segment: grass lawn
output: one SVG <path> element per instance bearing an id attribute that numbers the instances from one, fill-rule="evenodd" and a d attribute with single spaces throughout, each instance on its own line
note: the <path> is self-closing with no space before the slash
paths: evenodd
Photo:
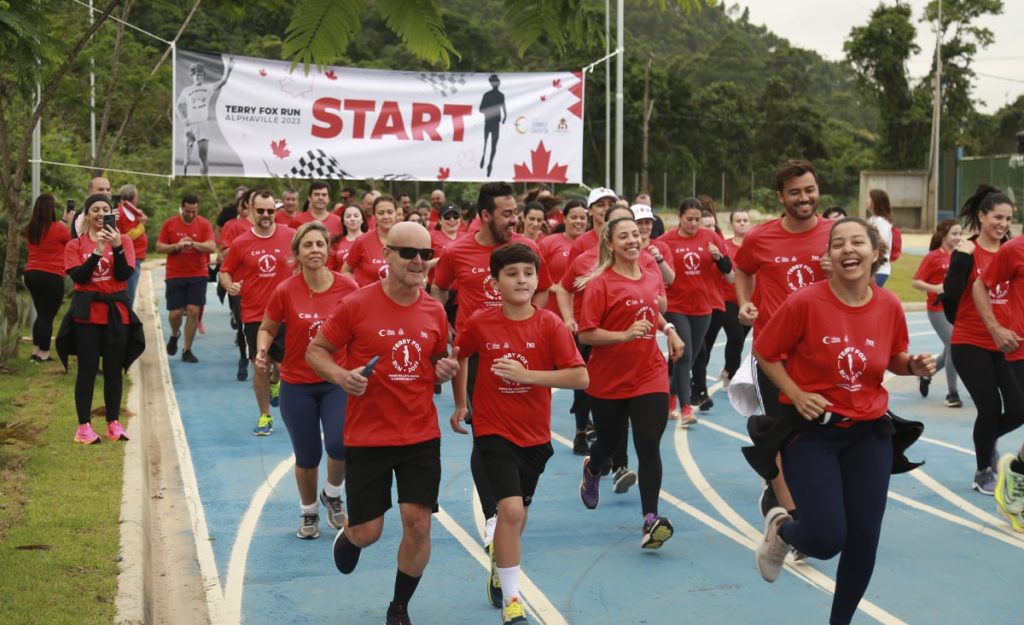
<path id="1" fill-rule="evenodd" d="M 119 522 L 125 444 L 103 440 L 103 444 L 86 446 L 71 443 L 77 423 L 74 406 L 75 362 L 67 375 L 57 361 L 39 365 L 29 362 L 30 346 L 22 345 L 19 357 L 0 368 L 0 417 L 12 422 L 27 421 L 36 433 L 36 444 L 0 445 L 0 623 L 53 625 L 111 623 L 115 615 L 119 550 Z M 106 433 L 103 416 L 93 418 L 94 427 L 102 436 Z M 102 377 L 98 377 L 94 405 L 102 401 Z"/>
<path id="2" fill-rule="evenodd" d="M 913 289 L 911 285 L 913 275 L 921 263 L 923 256 L 903 254 L 893 265 L 890 277 L 886 284 L 885 288 L 893 292 L 903 303 L 925 303 L 924 293 Z"/>

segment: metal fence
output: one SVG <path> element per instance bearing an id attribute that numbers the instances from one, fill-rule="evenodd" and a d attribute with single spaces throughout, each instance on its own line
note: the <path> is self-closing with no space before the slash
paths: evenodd
<path id="1" fill-rule="evenodd" d="M 964 157 L 959 160 L 956 175 L 956 207 L 962 206 L 965 200 L 972 195 L 978 184 L 985 182 L 990 183 L 999 188 L 1019 207 L 1024 200 L 1024 158 L 1019 155 L 998 155 L 978 157 Z"/>

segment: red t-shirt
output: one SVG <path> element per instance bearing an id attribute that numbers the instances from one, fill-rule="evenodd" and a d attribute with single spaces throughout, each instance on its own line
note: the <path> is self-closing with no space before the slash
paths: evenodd
<path id="1" fill-rule="evenodd" d="M 967 284 L 961 296 L 951 337 L 950 344 L 965 344 L 996 352 L 1000 351 L 977 312 L 972 293 L 974 281 L 981 276 L 997 254 L 986 250 L 977 245 L 973 251 L 974 271 L 968 277 Z M 993 311 L 999 323 L 1005 327 L 1011 327 L 1011 312 L 1009 291 L 1011 284 L 1007 281 L 988 291 Z"/>
<path id="2" fill-rule="evenodd" d="M 71 237 L 68 228 L 61 222 L 56 221 L 51 223 L 45 232 L 41 236 L 38 244 L 34 244 L 26 240 L 28 251 L 28 257 L 24 271 L 40 271 L 65 276 L 65 248 Z"/>
<path id="3" fill-rule="evenodd" d="M 893 293 L 872 284 L 873 297 L 865 306 L 851 307 L 841 302 L 832 292 L 827 282 L 820 282 L 788 297 L 754 341 L 754 349 L 759 356 L 770 362 L 785 360 L 787 372 L 802 391 L 820 394 L 831 404 L 828 410 L 854 420 L 875 420 L 888 410 L 888 393 L 883 386 L 884 375 L 890 359 L 908 348 L 909 340 L 906 322 L 901 303 Z M 780 392 L 780 402 L 791 405 L 792 401 Z"/>
<path id="4" fill-rule="evenodd" d="M 569 264 L 569 253 L 573 242 L 562 233 L 556 233 L 541 240 L 539 247 L 541 257 L 548 270 L 549 276 L 553 283 L 559 283 Z M 546 308 L 552 311 L 561 318 L 556 299 L 553 295 L 549 300 Z"/>
<path id="5" fill-rule="evenodd" d="M 578 323 L 581 317 L 583 301 L 583 289 L 577 289 L 575 283 L 578 278 L 591 272 L 594 268 L 598 260 L 598 253 L 596 248 L 592 248 L 571 261 L 563 274 L 559 284 L 566 291 L 573 294 L 573 317 Z"/>
<path id="6" fill-rule="evenodd" d="M 348 368 L 361 367 L 375 356 L 380 356 L 363 395 L 348 397 L 344 437 L 347 447 L 404 446 L 439 438 L 440 434 L 433 397 L 435 378 L 433 362 L 447 352 L 448 325 L 443 306 L 423 291 L 411 306 L 400 306 L 385 294 L 381 283 L 377 282 L 361 288 L 344 299 L 321 328 L 322 336 L 334 346 L 348 349 Z"/>
<path id="7" fill-rule="evenodd" d="M 132 242 L 136 260 L 140 261 L 145 259 L 148 245 L 148 240 L 144 225 L 141 221 L 141 211 L 128 202 L 122 202 L 119 206 L 117 212 L 118 216 L 117 220 L 118 230 L 123 234 L 127 235 Z"/>
<path id="8" fill-rule="evenodd" d="M 666 233 L 657 240 L 668 245 L 674 260 L 675 279 L 668 289 L 668 311 L 693 316 L 708 315 L 721 298 L 719 283 L 722 279 L 722 274 L 707 249 L 708 244 L 714 244 L 721 251 L 725 249 L 725 245 L 720 236 L 712 230 L 700 228 L 692 237 L 685 237 L 675 230 Z M 724 299 L 721 307 L 724 311 Z"/>
<path id="9" fill-rule="evenodd" d="M 196 216 L 190 224 L 186 224 L 179 214 L 165 221 L 158 236 L 158 241 L 168 245 L 176 244 L 185 236 L 196 242 L 206 242 L 214 239 L 213 228 L 209 221 L 201 216 Z M 207 278 L 209 274 L 209 254 L 200 252 L 193 248 L 185 248 L 175 253 L 169 253 L 166 258 L 165 279 L 193 277 Z"/>
<path id="10" fill-rule="evenodd" d="M 372 230 L 359 236 L 354 242 L 345 261 L 353 271 L 353 277 L 361 287 L 380 280 L 388 275 L 388 268 L 384 259 L 384 247 L 376 230 Z"/>
<path id="11" fill-rule="evenodd" d="M 342 267 L 348 256 L 356 240 L 343 237 L 334 244 L 331 250 L 331 254 L 328 259 L 327 264 L 329 269 L 340 272 Z"/>
<path id="12" fill-rule="evenodd" d="M 329 233 L 331 238 L 340 235 L 344 230 L 344 225 L 340 218 L 330 212 L 324 220 L 317 220 L 309 210 L 304 212 L 298 212 L 287 225 L 292 229 L 297 231 L 303 224 L 315 221 L 319 221 L 325 226 Z"/>
<path id="13" fill-rule="evenodd" d="M 569 252 L 568 261 L 571 264 L 578 256 L 586 251 L 598 247 L 598 235 L 595 229 L 591 229 L 586 231 L 573 242 Z"/>
<path id="14" fill-rule="evenodd" d="M 464 237 L 449 246 L 435 267 L 434 282 L 439 288 L 446 290 L 453 288 L 457 291 L 459 304 L 456 320 L 457 331 L 472 313 L 483 308 L 501 307 L 501 294 L 490 284 L 490 255 L 498 246 L 486 247 L 478 243 L 474 235 Z M 550 289 L 551 281 L 542 258 L 538 274 L 538 292 Z M 537 243 L 519 234 L 514 234 L 508 243 L 521 243 L 529 247 L 540 256 Z"/>
<path id="15" fill-rule="evenodd" d="M 235 239 L 230 252 L 221 267 L 221 272 L 230 274 L 233 281 L 243 282 L 240 293 L 242 300 L 242 323 L 261 322 L 267 304 L 277 285 L 293 275 L 291 260 L 291 242 L 295 231 L 287 227 L 278 225 L 273 234 L 265 238 L 250 232 Z"/>
<path id="16" fill-rule="evenodd" d="M 282 209 L 278 209 L 275 214 L 275 223 L 282 225 L 288 226 L 294 218 L 300 215 L 301 211 L 297 210 L 291 214 L 288 213 Z"/>
<path id="17" fill-rule="evenodd" d="M 439 259 L 443 256 L 447 249 L 457 241 L 467 236 L 462 230 L 458 231 L 454 239 L 448 237 L 443 231 L 431 229 L 429 232 L 431 239 L 431 246 L 435 253 L 435 258 Z M 428 284 L 433 284 L 435 268 L 431 268 L 428 274 Z"/>
<path id="18" fill-rule="evenodd" d="M 221 229 L 220 234 L 219 245 L 225 249 L 230 248 L 236 238 L 251 231 L 253 225 L 246 217 L 237 217 L 227 222 Z"/>
<path id="19" fill-rule="evenodd" d="M 524 385 L 495 376 L 491 370 L 493 361 L 500 358 L 515 359 L 531 370 L 560 370 L 584 365 L 571 334 L 559 317 L 545 309 L 537 309 L 528 320 L 513 320 L 506 318 L 501 307 L 477 311 L 467 319 L 456 340 L 460 358 L 467 358 L 475 353 L 480 355 L 473 397 L 473 436 L 497 435 L 521 447 L 545 444 L 551 441 L 551 391 L 549 387 Z"/>
<path id="20" fill-rule="evenodd" d="M 1000 324 L 1014 331 L 1019 335 L 1024 336 L 1024 285 L 1024 237 L 1015 237 L 1001 246 L 999 250 L 979 277 L 988 288 L 990 300 Z M 1018 349 L 1005 355 L 1007 361 L 1015 361 L 1024 360 L 1024 347 L 1018 346 Z"/>
<path id="21" fill-rule="evenodd" d="M 90 282 L 86 284 L 74 283 L 74 290 L 84 292 L 96 292 L 109 295 L 127 289 L 127 282 L 116 280 L 113 273 L 114 262 L 112 245 L 107 245 L 103 255 L 94 269 Z M 91 256 L 97 245 L 86 233 L 81 236 L 68 242 L 64 250 L 64 265 L 66 271 L 81 265 Z M 109 304 L 94 301 L 90 308 L 90 315 L 88 319 L 75 319 L 75 321 L 103 325 L 108 323 Z M 130 238 L 122 234 L 120 238 L 128 265 L 134 269 L 135 262 L 134 249 Z M 122 323 L 129 323 L 128 307 L 118 301 L 116 305 L 120 311 Z"/>
<path id="22" fill-rule="evenodd" d="M 736 303 L 737 301 L 734 285 L 725 280 L 724 273 L 722 279 L 722 293 L 724 301 Z M 737 254 L 741 246 L 736 244 L 733 238 L 724 240 L 725 248 L 723 252 L 735 262 Z"/>
<path id="23" fill-rule="evenodd" d="M 589 395 L 604 399 L 622 399 L 652 393 L 668 393 L 667 363 L 656 340 L 656 329 L 658 321 L 658 309 L 657 296 L 665 294 L 665 286 L 660 271 L 643 270 L 640 280 L 630 280 L 609 268 L 590 280 L 584 288 L 581 316 L 578 321 L 580 332 L 595 328 L 623 332 L 643 317 L 655 325 L 645 336 L 629 342 L 593 347 L 587 366 L 590 377 Z"/>
<path id="24" fill-rule="evenodd" d="M 309 289 L 301 271 L 280 283 L 273 292 L 266 308 L 265 317 L 271 320 L 286 325 L 284 361 L 281 365 L 281 379 L 291 384 L 310 384 L 324 382 L 306 363 L 305 354 L 311 340 L 343 298 L 357 290 L 358 286 L 351 277 L 332 272 L 334 281 L 329 289 L 318 294 Z M 334 360 L 340 366 L 346 366 L 346 352 L 343 348 L 335 351 Z"/>
<path id="25" fill-rule="evenodd" d="M 922 260 L 912 279 L 923 281 L 931 285 L 942 284 L 949 268 L 951 253 L 940 247 L 929 252 Z M 930 293 L 926 293 L 927 311 L 943 312 L 943 307 L 937 296 Z"/>
<path id="26" fill-rule="evenodd" d="M 827 252 L 832 221 L 818 217 L 816 226 L 805 233 L 792 233 L 783 229 L 781 219 L 775 219 L 757 226 L 747 234 L 734 262 L 737 267 L 754 278 L 754 287 L 752 301 L 758 308 L 758 315 L 753 325 L 755 335 L 762 329 L 790 294 L 825 278 L 819 262 Z"/>

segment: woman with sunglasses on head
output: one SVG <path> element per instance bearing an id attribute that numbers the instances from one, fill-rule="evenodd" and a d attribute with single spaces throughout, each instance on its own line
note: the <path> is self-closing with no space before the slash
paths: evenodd
<path id="1" fill-rule="evenodd" d="M 50 349 L 54 320 L 62 302 L 64 293 L 64 249 L 70 238 L 69 230 L 56 216 L 56 201 L 51 194 L 43 193 L 36 200 L 31 217 L 25 232 L 27 242 L 28 256 L 24 274 L 24 282 L 30 294 L 37 314 L 32 331 L 33 351 L 30 358 L 33 363 L 50 362 Z"/>
<path id="2" fill-rule="evenodd" d="M 331 240 L 330 253 L 327 265 L 329 269 L 340 272 L 343 264 L 347 258 L 355 242 L 362 234 L 367 232 L 368 228 L 360 208 L 354 205 L 348 205 L 341 213 L 343 228 L 342 233 Z"/>
<path id="3" fill-rule="evenodd" d="M 583 463 L 583 477 L 579 490 L 582 503 L 589 509 L 595 509 L 599 502 L 601 477 L 621 443 L 627 421 L 632 424 L 643 516 L 641 549 L 657 549 L 673 535 L 672 522 L 657 513 L 662 477 L 660 442 L 667 423 L 668 401 L 667 364 L 656 339 L 656 328 L 667 333 L 670 359 L 677 360 L 684 347 L 672 324 L 666 323 L 661 315 L 666 303 L 664 282 L 658 270 L 643 270 L 641 238 L 636 222 L 631 216 L 618 217 L 609 213 L 610 220 L 606 223 L 600 243 L 600 262 L 586 279 L 578 331 L 580 342 L 593 347 L 587 367 L 590 378 L 588 393 L 597 437 Z"/>
<path id="4" fill-rule="evenodd" d="M 929 252 L 922 260 L 912 279 L 912 287 L 926 294 L 927 315 L 930 323 L 943 344 L 943 350 L 936 360 L 936 372 L 946 368 L 947 391 L 945 406 L 958 409 L 962 405 L 958 392 L 956 368 L 950 355 L 950 342 L 953 326 L 945 316 L 943 310 L 943 282 L 948 271 L 952 252 L 960 244 L 962 227 L 955 219 L 941 221 L 932 236 L 929 246 Z M 922 397 L 927 397 L 932 378 L 926 376 L 920 379 L 919 388 Z"/>
<path id="5" fill-rule="evenodd" d="M 354 243 L 348 256 L 342 264 L 342 273 L 352 276 L 361 287 L 380 280 L 387 275 L 387 266 L 384 259 L 384 249 L 388 232 L 398 221 L 398 210 L 396 200 L 390 196 L 383 195 L 376 198 L 373 203 L 374 229 L 360 236 Z"/>
<path id="6" fill-rule="evenodd" d="M 774 460 L 780 449 L 785 479 L 801 516 L 795 521 L 783 507 L 773 507 L 765 517 L 765 535 L 756 552 L 756 565 L 764 580 L 774 583 L 791 548 L 816 559 L 830 559 L 840 554 L 829 625 L 849 624 L 873 573 L 891 473 L 907 469 L 902 452 L 907 446 L 892 436 L 898 425 L 888 412 L 890 398 L 882 383 L 887 370 L 898 375 L 932 375 L 935 359 L 929 354 L 909 355 L 909 336 L 901 302 L 892 294 L 875 284 L 873 275 L 885 254 L 877 231 L 859 218 L 845 218 L 834 222 L 830 232 L 827 252 L 833 271 L 828 281 L 817 282 L 790 295 L 754 340 L 754 351 L 759 365 L 780 390 L 781 411 L 777 423 L 792 428 L 788 436 L 769 449 L 758 450 L 773 472 L 778 473 Z"/>
<path id="7" fill-rule="evenodd" d="M 284 358 L 280 365 L 280 411 L 288 431 L 295 456 L 295 476 L 299 492 L 301 523 L 295 535 L 302 540 L 318 538 L 319 507 L 317 500 L 318 469 L 325 447 L 328 457 L 326 478 L 318 499 L 326 507 L 328 523 L 332 528 L 342 529 L 345 518 L 341 489 L 345 473 L 345 449 L 343 439 L 346 394 L 341 387 L 323 380 L 306 364 L 305 353 L 310 341 L 341 300 L 359 288 L 353 279 L 328 269 L 325 263 L 329 256 L 329 233 L 322 223 L 314 221 L 302 225 L 292 238 L 291 253 L 298 272 L 277 285 L 268 302 L 258 333 L 255 366 L 263 371 L 270 365 L 268 354 L 282 324 L 286 326 Z M 339 366 L 345 365 L 345 350 L 339 350 L 333 355 Z"/>
<path id="8" fill-rule="evenodd" d="M 998 459 L 997 442 L 999 438 L 1024 424 L 1024 394 L 1012 378 L 1003 353 L 995 343 L 979 313 L 972 295 L 973 283 L 986 269 L 1009 235 L 1013 212 L 1012 201 L 998 189 L 988 184 L 981 184 L 960 210 L 961 221 L 975 234 L 961 241 L 951 255 L 949 268 L 943 284 L 946 316 L 954 318 L 950 352 L 957 371 L 978 410 L 973 430 L 976 466 L 971 488 L 985 495 L 994 495 Z M 1008 283 L 999 283 L 990 292 L 992 308 L 996 319 L 1004 326 L 1009 326 L 1009 319 L 1015 311 L 1011 311 Z"/>
<path id="9" fill-rule="evenodd" d="M 130 238 L 118 232 L 113 216 L 110 196 L 95 194 L 87 198 L 83 207 L 82 235 L 68 242 L 64 251 L 64 265 L 74 284 L 72 303 L 62 322 L 57 338 L 58 354 L 66 369 L 68 355 L 78 355 L 78 367 L 75 386 L 75 402 L 79 425 L 73 441 L 82 444 L 100 443 L 100 438 L 91 428 L 91 407 L 95 382 L 102 358 L 103 388 L 108 439 L 128 441 L 128 437 L 118 420 L 122 396 L 122 374 L 145 348 L 141 324 L 128 303 L 127 282 L 134 270 L 134 249 Z"/>

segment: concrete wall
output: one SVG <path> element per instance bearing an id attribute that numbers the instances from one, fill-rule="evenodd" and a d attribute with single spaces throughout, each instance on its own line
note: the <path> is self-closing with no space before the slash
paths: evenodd
<path id="1" fill-rule="evenodd" d="M 888 192 L 893 211 L 894 224 L 902 230 L 909 232 L 919 231 L 924 232 L 930 231 L 934 226 L 933 221 L 927 210 L 928 186 L 928 171 L 862 171 L 860 175 L 859 204 L 856 210 L 857 215 L 867 218 L 866 209 L 869 190 L 878 188 Z"/>

